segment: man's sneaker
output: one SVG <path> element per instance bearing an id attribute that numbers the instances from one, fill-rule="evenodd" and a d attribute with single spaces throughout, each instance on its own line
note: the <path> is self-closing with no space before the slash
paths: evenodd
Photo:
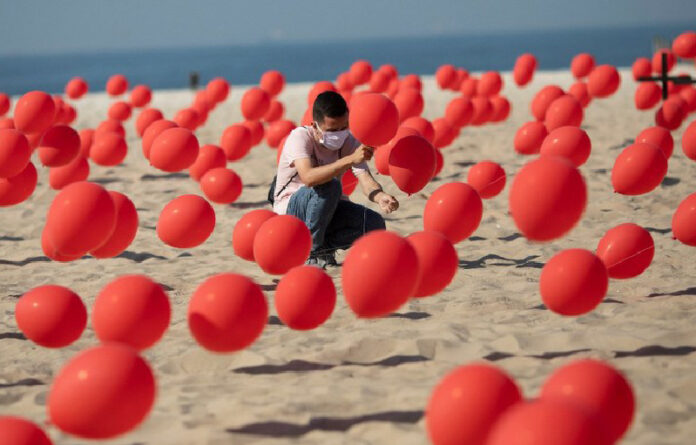
<path id="1" fill-rule="evenodd" d="M 327 254 L 311 255 L 308 259 L 305 264 L 307 265 L 319 267 L 325 269 L 328 267 L 337 267 L 338 264 L 333 253 L 329 253 Z"/>

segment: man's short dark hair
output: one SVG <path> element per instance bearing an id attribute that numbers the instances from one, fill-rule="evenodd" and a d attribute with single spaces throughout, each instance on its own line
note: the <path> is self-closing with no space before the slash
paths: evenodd
<path id="1" fill-rule="evenodd" d="M 319 123 L 323 122 L 325 117 L 336 118 L 344 116 L 348 111 L 347 105 L 343 97 L 335 91 L 325 91 L 317 96 L 314 102 L 312 114 L 313 116 L 313 120 Z"/>

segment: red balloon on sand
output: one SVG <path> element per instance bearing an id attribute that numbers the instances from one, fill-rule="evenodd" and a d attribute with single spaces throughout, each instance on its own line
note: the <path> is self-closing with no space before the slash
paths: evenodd
<path id="1" fill-rule="evenodd" d="M 424 229 L 441 233 L 451 242 L 455 244 L 469 237 L 478 227 L 482 217 L 483 207 L 481 199 L 477 192 L 471 185 L 459 182 L 452 182 L 441 186 L 433 192 L 426 202 L 423 217 Z"/>
<path id="2" fill-rule="evenodd" d="M 537 66 L 537 61 L 534 55 L 527 53 L 519 56 L 516 60 L 513 70 L 513 78 L 516 84 L 521 87 L 526 86 L 532 79 Z"/>
<path id="3" fill-rule="evenodd" d="M 590 54 L 586 53 L 580 53 L 572 59 L 570 68 L 573 75 L 576 79 L 581 79 L 589 75 L 595 65 L 594 57 Z"/>
<path id="4" fill-rule="evenodd" d="M 531 112 L 537 121 L 543 121 L 545 118 L 547 110 L 549 107 L 555 100 L 564 95 L 564 91 L 559 87 L 555 85 L 548 85 L 541 89 L 535 96 L 530 105 Z"/>
<path id="5" fill-rule="evenodd" d="M 610 65 L 600 65 L 593 69 L 588 78 L 588 91 L 591 97 L 600 98 L 605 98 L 614 94 L 618 90 L 620 83 L 620 76 L 616 68 Z"/>
<path id="6" fill-rule="evenodd" d="M 685 198 L 679 205 L 672 217 L 672 231 L 674 238 L 686 245 L 692 246 L 696 246 L 696 193 L 693 193 Z"/>
<path id="7" fill-rule="evenodd" d="M 200 147 L 198 156 L 195 162 L 189 168 L 189 175 L 196 181 L 200 181 L 200 178 L 209 170 L 220 167 L 225 167 L 227 164 L 227 157 L 221 147 L 211 144 L 207 144 Z"/>
<path id="8" fill-rule="evenodd" d="M 199 286 L 191 297 L 188 308 L 188 322 L 189 328 L 194 338 L 201 346 L 210 351 L 221 353 L 239 351 L 251 345 L 261 334 L 267 322 L 268 316 L 268 306 L 264 295 L 259 285 L 247 277 L 231 273 L 225 273 L 211 276 Z"/>
<path id="9" fill-rule="evenodd" d="M 424 297 L 434 295 L 442 291 L 449 285 L 456 274 L 459 266 L 459 260 L 455 249 L 451 242 L 441 233 L 432 231 L 421 231 L 409 235 L 407 239 L 417 253 L 419 265 L 418 284 L 414 293 L 414 297 Z"/>
<path id="10" fill-rule="evenodd" d="M 267 92 L 260 88 L 253 87 L 246 91 L 242 97 L 241 104 L 241 111 L 246 120 L 260 120 L 266 113 L 270 105 L 271 97 Z"/>
<path id="11" fill-rule="evenodd" d="M 20 417 L 8 416 L 0 416 L 0 430 L 2 433 L 3 444 L 8 445 L 53 445 L 47 434 L 37 425 L 30 421 Z"/>
<path id="12" fill-rule="evenodd" d="M 79 99 L 87 93 L 89 88 L 87 82 L 81 77 L 73 77 L 66 85 L 65 90 L 65 94 L 71 99 L 75 100 Z"/>
<path id="13" fill-rule="evenodd" d="M 33 163 L 29 162 L 23 170 L 17 175 L 7 178 L 0 178 L 0 206 L 10 206 L 18 204 L 24 201 L 30 197 L 36 188 L 38 177 L 37 171 Z"/>
<path id="14" fill-rule="evenodd" d="M 114 191 L 108 191 L 113 201 L 116 211 L 116 225 L 113 232 L 101 246 L 88 252 L 96 258 L 107 258 L 114 257 L 122 253 L 133 241 L 137 233 L 139 220 L 136 208 L 132 201 L 124 194 Z"/>
<path id="15" fill-rule="evenodd" d="M 25 135 L 19 131 L 12 129 L 0 129 L 0 178 L 10 178 L 19 174 L 24 170 L 29 163 L 32 151 Z"/>
<path id="16" fill-rule="evenodd" d="M 171 128 L 165 130 L 156 137 L 152 144 L 149 154 L 149 160 L 154 167 L 167 172 L 176 172 L 184 170 L 190 167 L 195 161 L 198 156 L 199 150 L 199 145 L 198 140 L 192 131 L 185 128 Z"/>
<path id="17" fill-rule="evenodd" d="M 436 166 L 436 161 L 435 150 L 432 146 L 426 139 L 419 135 L 401 137 L 395 144 L 390 151 L 389 158 L 389 172 L 392 178 L 399 189 L 410 195 L 419 191 L 431 180 L 434 174 Z"/>
<path id="18" fill-rule="evenodd" d="M 126 157 L 128 148 L 124 137 L 114 132 L 109 132 L 95 135 L 95 139 L 89 151 L 90 158 L 98 165 L 107 166 L 115 166 L 121 164 Z"/>
<path id="19" fill-rule="evenodd" d="M 49 348 L 60 348 L 70 345 L 80 337 L 87 323 L 87 312 L 85 306 L 79 296 L 71 290 L 62 286 L 50 285 L 43 285 L 35 288 L 22 295 L 15 306 L 15 318 L 18 327 L 26 337 L 38 345 Z"/>
<path id="20" fill-rule="evenodd" d="M 496 422 L 503 414 L 522 401 L 521 391 L 511 377 L 496 367 L 483 363 L 477 363 L 456 368 L 445 376 L 432 391 L 426 408 L 425 423 L 429 438 L 433 445 L 478 444 L 488 443 L 486 439 Z"/>
<path id="21" fill-rule="evenodd" d="M 214 230 L 216 220 L 213 208 L 206 200 L 196 195 L 182 195 L 169 202 L 163 209 L 159 217 L 156 230 L 158 236 L 164 243 L 177 248 L 190 248 L 195 247 L 205 242 Z"/>
<path id="22" fill-rule="evenodd" d="M 254 257 L 253 246 L 255 237 L 258 230 L 263 223 L 277 214 L 267 209 L 258 209 L 246 213 L 235 225 L 232 236 L 232 244 L 234 252 L 239 257 L 248 261 L 255 261 Z"/>
<path id="23" fill-rule="evenodd" d="M 43 134 L 38 151 L 39 157 L 43 165 L 50 167 L 59 167 L 68 164 L 75 159 L 80 150 L 81 144 L 80 136 L 75 130 L 68 126 L 64 125 L 58 125 L 51 128 Z"/>
<path id="24" fill-rule="evenodd" d="M 278 283 L 274 299 L 275 308 L 281 321 L 289 327 L 298 330 L 311 330 L 323 324 L 331 315 L 334 309 L 336 301 L 336 291 L 332 279 L 322 269 L 311 266 L 300 266 L 290 270 Z"/>
<path id="25" fill-rule="evenodd" d="M 656 126 L 644 129 L 635 139 L 635 143 L 647 143 L 652 144 L 660 148 L 666 158 L 669 159 L 673 153 L 674 145 L 674 140 L 670 132 L 662 127 Z"/>
<path id="26" fill-rule="evenodd" d="M 57 109 L 53 98 L 45 92 L 37 91 L 32 91 L 20 97 L 15 106 L 13 119 L 15 128 L 20 131 L 26 134 L 30 134 L 43 133 L 53 124 Z"/>
<path id="27" fill-rule="evenodd" d="M 308 259 L 312 244 L 311 234 L 303 221 L 291 215 L 278 215 L 267 220 L 259 227 L 254 238 L 253 251 L 255 261 L 267 274 L 282 275 L 294 267 L 301 265 Z"/>
<path id="28" fill-rule="evenodd" d="M 66 165 L 58 167 L 53 167 L 49 169 L 49 184 L 52 189 L 59 190 L 72 183 L 83 181 L 87 180 L 90 170 L 89 164 L 86 158 L 82 156 L 78 156 L 72 161 Z"/>
<path id="29" fill-rule="evenodd" d="M 584 179 L 577 168 L 569 161 L 563 158 L 552 156 L 544 156 L 526 164 L 516 175 L 512 183 L 509 196 L 509 210 L 516 225 L 523 235 L 532 241 L 548 241 L 562 237 L 576 225 L 583 213 L 587 200 L 587 191 Z"/>
<path id="30" fill-rule="evenodd" d="M 261 77 L 259 87 L 273 97 L 277 96 L 283 89 L 285 84 L 285 77 L 280 71 L 274 70 L 269 70 L 264 73 Z"/>
<path id="31" fill-rule="evenodd" d="M 535 154 L 539 153 L 544 140 L 548 135 L 548 131 L 543 122 L 536 121 L 532 121 L 524 124 L 519 128 L 515 135 L 513 144 L 516 152 L 520 154 L 527 155 Z"/>
<path id="32" fill-rule="evenodd" d="M 154 403 L 156 388 L 155 378 L 149 364 L 137 354 L 136 350 L 124 344 L 111 343 L 84 350 L 73 357 L 56 375 L 49 391 L 47 403 L 48 413 L 51 424 L 66 433 L 87 439 L 109 439 L 125 433 L 137 427 L 148 415 Z"/>
<path id="33" fill-rule="evenodd" d="M 239 124 L 235 124 L 226 128 L 221 136 L 220 145 L 225 153 L 229 161 L 235 161 L 241 159 L 247 155 L 252 145 L 252 133 L 246 126 Z"/>
<path id="34" fill-rule="evenodd" d="M 658 187 L 667 173 L 668 167 L 668 162 L 662 151 L 655 145 L 648 143 L 634 143 L 622 151 L 617 158 L 612 169 L 611 179 L 614 190 L 618 193 L 626 195 L 639 195 L 648 193 Z"/>
<path id="35" fill-rule="evenodd" d="M 633 223 L 625 223 L 608 230 L 599 242 L 596 253 L 606 265 L 610 278 L 621 279 L 633 278 L 641 274 L 648 268 L 652 261 L 655 249 L 653 238 L 647 230 Z"/>
<path id="36" fill-rule="evenodd" d="M 106 89 L 107 93 L 111 96 L 118 96 L 125 93 L 128 88 L 128 81 L 126 77 L 120 74 L 116 74 L 109 78 L 106 84 Z"/>
<path id="37" fill-rule="evenodd" d="M 362 143 L 374 147 L 385 144 L 390 141 L 397 131 L 399 124 L 399 113 L 395 104 L 385 96 L 375 93 L 368 93 L 353 98 L 351 102 L 351 111 L 349 117 L 349 124 L 352 134 Z"/>
<path id="38" fill-rule="evenodd" d="M 566 94 L 554 100 L 546 110 L 544 122 L 548 130 L 552 131 L 560 127 L 569 126 L 579 127 L 583 119 L 583 109 L 581 104 L 572 95 Z"/>
<path id="39" fill-rule="evenodd" d="M 232 170 L 225 167 L 218 167 L 207 171 L 200 179 L 200 185 L 201 189 L 207 198 L 211 201 L 220 204 L 229 204 L 235 201 L 241 195 L 243 186 L 241 178 Z"/>
<path id="40" fill-rule="evenodd" d="M 551 156 L 558 156 L 563 157 L 569 160 L 577 167 L 583 165 L 590 156 L 591 148 L 591 142 L 589 137 L 585 131 L 576 126 L 561 126 L 550 132 L 543 142 L 540 151 L 540 155 Z"/>
<path id="41" fill-rule="evenodd" d="M 504 189 L 506 182 L 506 175 L 504 169 L 497 163 L 490 161 L 481 161 L 470 168 L 467 177 L 467 183 L 474 188 L 482 199 L 489 199 L 495 197 Z"/>

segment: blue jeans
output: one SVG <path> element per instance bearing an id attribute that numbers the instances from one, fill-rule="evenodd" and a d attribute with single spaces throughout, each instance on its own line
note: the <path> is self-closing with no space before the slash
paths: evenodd
<path id="1" fill-rule="evenodd" d="M 340 199 L 342 195 L 342 187 L 340 181 L 334 179 L 326 183 L 313 187 L 303 187 L 293 194 L 289 202 L 286 213 L 303 220 L 309 229 L 312 237 L 312 255 L 331 253 L 338 249 L 348 249 L 354 241 L 369 231 L 386 229 L 385 222 L 380 214 L 361 205 Z"/>

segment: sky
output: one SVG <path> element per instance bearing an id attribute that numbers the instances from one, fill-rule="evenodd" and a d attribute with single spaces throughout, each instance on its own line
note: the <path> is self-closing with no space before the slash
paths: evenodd
<path id="1" fill-rule="evenodd" d="M 0 0 L 0 55 L 24 55 L 111 51 L 209 46 L 244 45 L 268 42 L 331 41 L 414 36 L 459 35 L 573 28 L 622 27 L 646 25 L 696 23 L 696 0 L 688 0 L 379 0 L 346 0 L 341 2 L 328 0 L 197 0 Z"/>

